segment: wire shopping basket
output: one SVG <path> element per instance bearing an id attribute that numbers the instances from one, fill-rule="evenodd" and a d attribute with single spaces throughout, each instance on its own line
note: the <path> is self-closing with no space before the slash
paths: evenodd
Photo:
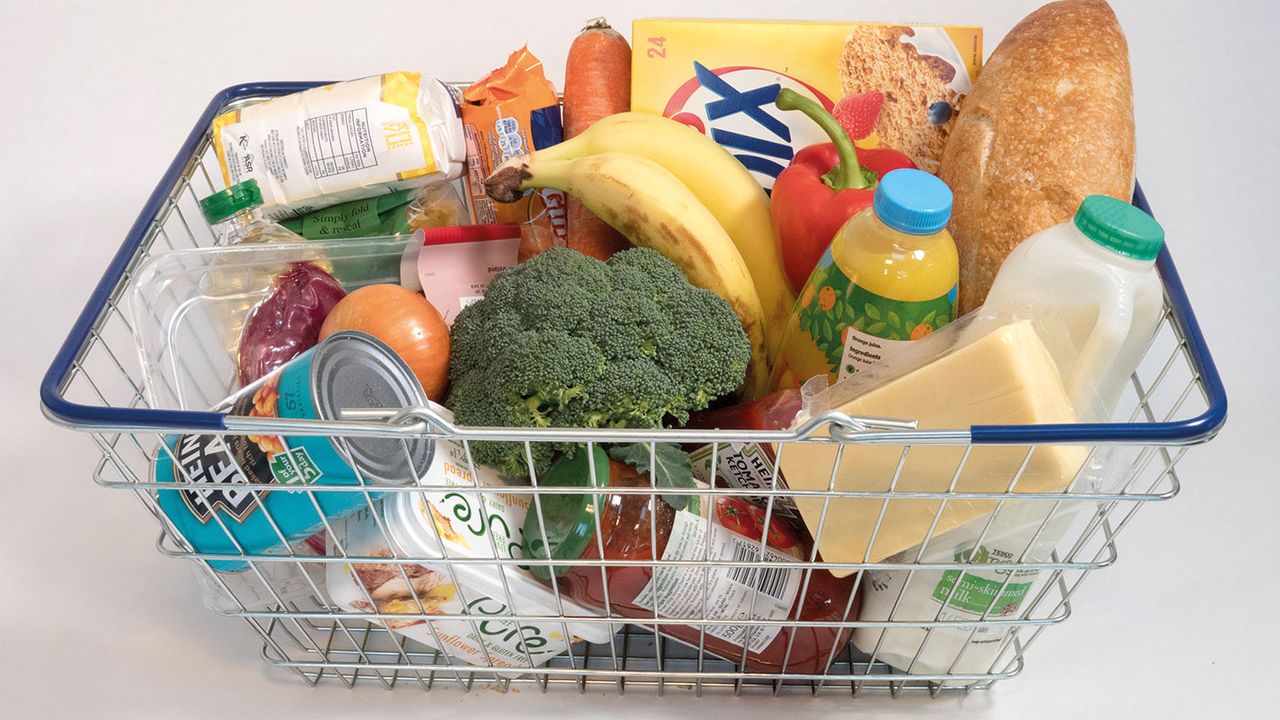
<path id="1" fill-rule="evenodd" d="M 393 415 L 368 411 L 325 421 L 240 416 L 214 410 L 231 389 L 235 357 L 217 343 L 172 345 L 165 359 L 184 387 L 176 407 L 156 406 L 145 390 L 148 373 L 134 349 L 138 327 L 122 306 L 145 260 L 177 250 L 212 246 L 214 238 L 198 209 L 197 198 L 223 188 L 208 133 L 212 118 L 228 109 L 323 83 L 272 83 L 232 87 L 214 96 L 165 172 L 51 364 L 41 387 L 42 408 L 52 422 L 87 432 L 102 453 L 92 477 L 102 487 L 133 492 L 160 526 L 159 551 L 191 562 L 216 612 L 243 619 L 262 640 L 262 658 L 307 680 L 421 685 L 574 686 L 647 686 L 782 692 L 887 689 L 892 693 L 984 688 L 1021 673 L 1027 652 L 1047 628 L 1069 619 L 1072 598 L 1088 576 L 1115 563 L 1118 537 L 1145 503 L 1173 498 L 1180 491 L 1176 465 L 1192 446 L 1212 439 L 1226 420 L 1226 393 L 1167 248 L 1156 261 L 1167 295 L 1164 318 L 1122 401 L 1121 423 L 918 429 L 910 422 L 866 420 L 828 412 L 787 431 L 460 428 L 437 407 L 413 407 Z M 777 457 L 802 444 L 890 446 L 901 456 L 883 492 L 799 491 L 780 484 L 776 461 L 756 487 L 658 488 L 652 481 L 610 486 L 590 464 L 595 494 L 581 558 L 532 558 L 512 549 L 512 509 L 537 516 L 545 534 L 550 507 L 573 492 L 532 474 L 528 484 L 483 484 L 470 450 L 477 440 L 521 443 L 531 458 L 534 442 L 584 443 L 590 458 L 603 443 L 641 443 L 655 456 L 661 442 L 703 446 L 711 468 L 746 445 L 769 447 Z M 264 517 L 279 544 L 259 551 L 235 541 L 216 552 L 202 550 L 165 514 L 164 495 L 201 489 L 191 481 L 156 482 L 155 463 L 180 465 L 175 438 L 184 433 L 208 438 L 277 437 L 291 463 L 290 443 L 326 436 L 341 448 L 362 439 L 450 448 L 462 482 L 439 493 L 414 486 L 376 486 L 364 478 L 345 486 L 295 485 L 287 490 L 322 517 L 326 541 L 297 542 L 268 507 L 269 486 L 249 483 L 240 467 L 239 503 Z M 814 542 L 781 561 L 771 553 L 775 523 L 799 497 L 823 502 L 822 524 L 840 522 L 830 505 L 856 501 L 879 506 L 873 539 L 888 511 L 908 502 L 937 508 L 920 547 L 871 561 L 828 562 Z M 1022 454 L 998 492 L 960 492 L 953 483 L 930 492 L 897 490 L 908 457 L 938 446 L 955 448 L 953 477 L 959 477 L 974 448 L 1003 445 Z M 696 559 L 671 559 L 659 552 L 659 534 L 676 533 L 669 502 L 753 512 L 759 537 L 713 558 L 708 537 Z M 1117 476 L 1103 488 L 1075 482 L 1059 492 L 1020 492 L 1017 483 L 1033 454 L 1066 445 L 1110 463 Z M 987 503 L 988 511 L 962 550 L 928 553 L 946 506 L 959 503 Z M 409 541 L 388 519 L 403 506 L 444 513 L 424 525 L 427 537 Z M 1012 552 L 991 554 L 985 543 L 1013 516 L 1026 526 Z M 630 521 L 637 544 L 626 552 L 605 552 L 605 536 Z M 448 535 L 474 524 L 479 544 L 462 553 Z M 735 612 L 726 612 L 724 596 L 750 599 Z M 323 511 L 338 496 L 349 513 Z M 1139 187 L 1133 203 L 1149 210 Z"/>

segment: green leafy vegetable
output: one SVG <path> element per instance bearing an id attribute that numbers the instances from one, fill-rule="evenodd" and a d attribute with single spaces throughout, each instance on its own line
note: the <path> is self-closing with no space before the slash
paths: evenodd
<path id="1" fill-rule="evenodd" d="M 680 268 L 656 251 L 637 247 L 614 254 L 607 263 L 558 247 L 495 275 L 482 299 L 459 312 L 451 328 L 450 393 L 446 403 L 460 425 L 489 427 L 652 428 L 685 424 L 690 414 L 742 385 L 751 353 L 750 343 L 730 305 L 714 293 L 691 285 Z M 501 441 L 473 441 L 474 458 L 512 478 L 546 471 L 556 452 L 571 451 L 576 443 L 548 442 L 525 443 Z"/>
<path id="2" fill-rule="evenodd" d="M 656 487 L 681 488 L 695 488 L 692 463 L 688 455 L 678 445 L 671 443 L 655 443 L 652 457 L 654 468 L 650 467 L 651 454 L 649 443 L 635 443 L 611 447 L 608 452 L 610 457 L 619 462 L 630 464 L 641 474 L 651 474 Z M 677 510 L 682 510 L 687 506 L 691 495 L 663 495 L 663 500 Z"/>

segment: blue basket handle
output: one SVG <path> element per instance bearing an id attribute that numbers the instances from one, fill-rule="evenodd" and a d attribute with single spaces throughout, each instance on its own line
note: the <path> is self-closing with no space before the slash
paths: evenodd
<path id="1" fill-rule="evenodd" d="M 112 295 L 146 237 L 153 221 L 161 210 L 217 115 L 232 102 L 245 98 L 281 95 L 296 92 L 327 83 L 323 82 L 275 82 L 238 85 L 227 88 L 216 94 L 202 113 L 148 199 L 91 295 L 43 378 L 40 390 L 40 398 L 45 415 L 56 422 L 79 429 L 107 429 L 115 431 L 146 430 L 165 430 L 220 431 L 225 429 L 223 413 L 203 411 L 182 411 L 85 405 L 67 400 L 62 393 L 81 349 L 87 346 L 94 324 L 104 311 Z"/>

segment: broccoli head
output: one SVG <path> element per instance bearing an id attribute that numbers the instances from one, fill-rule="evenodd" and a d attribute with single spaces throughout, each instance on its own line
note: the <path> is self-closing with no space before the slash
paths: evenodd
<path id="1" fill-rule="evenodd" d="M 516 427 L 659 427 L 686 422 L 690 412 L 704 408 L 714 399 L 735 390 L 743 381 L 750 356 L 750 344 L 729 304 L 712 292 L 691 286 L 680 269 L 655 250 L 636 248 L 617 253 L 605 263 L 567 249 L 552 249 L 495 276 L 483 299 L 462 310 L 451 327 L 450 390 L 447 403 L 461 425 Z M 512 477 L 529 473 L 528 456 L 532 455 L 534 472 L 543 473 L 557 450 L 568 450 L 573 446 L 534 442 L 527 453 L 524 443 L 492 441 L 472 443 L 474 458 Z"/>

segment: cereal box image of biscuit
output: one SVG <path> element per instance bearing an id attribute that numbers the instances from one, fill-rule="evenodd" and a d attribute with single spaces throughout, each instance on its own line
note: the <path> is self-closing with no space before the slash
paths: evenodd
<path id="1" fill-rule="evenodd" d="M 882 144 L 903 151 L 922 169 L 935 172 L 962 97 L 972 88 L 972 82 L 967 67 L 943 28 L 928 27 L 858 25 L 852 28 L 845 42 L 839 65 L 842 92 L 845 98 L 866 93 L 881 93 L 883 100 L 874 130 Z"/>

